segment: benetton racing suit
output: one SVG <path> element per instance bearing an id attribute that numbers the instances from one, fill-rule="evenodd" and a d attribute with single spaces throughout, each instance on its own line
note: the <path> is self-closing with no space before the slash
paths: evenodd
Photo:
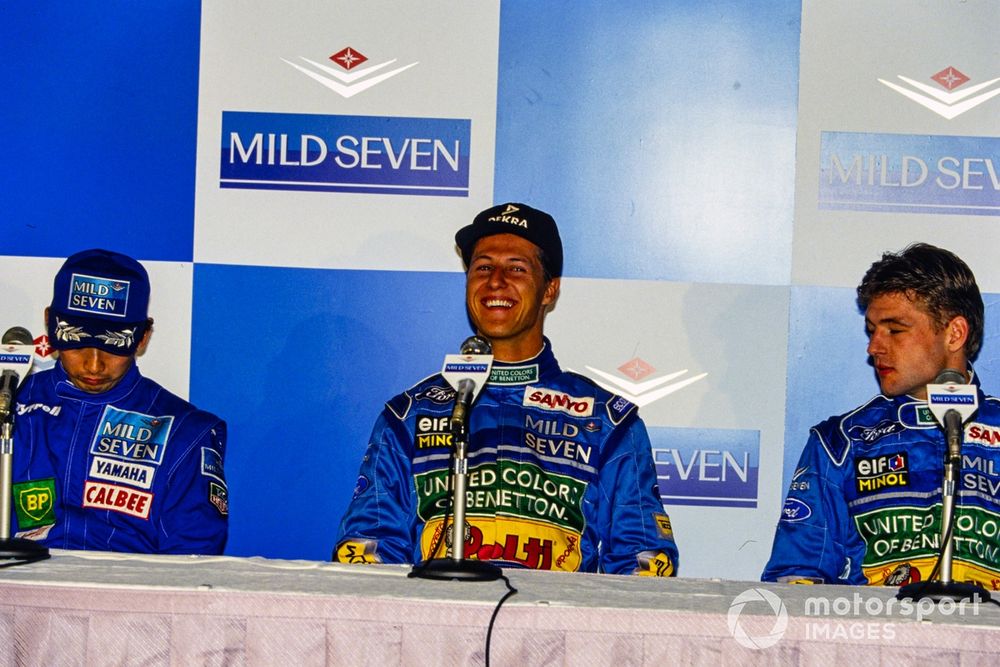
<path id="1" fill-rule="evenodd" d="M 808 580 L 835 583 L 897 586 L 929 578 L 940 550 L 943 467 L 946 445 L 944 435 L 923 400 L 905 396 L 890 398 L 880 395 L 848 414 L 828 419 L 813 428 L 790 486 L 776 532 L 771 557 L 761 577 L 766 581 Z M 957 495 L 952 579 L 977 583 L 996 591 L 1000 582 L 1000 401 L 984 395 L 975 376 L 979 408 L 965 426 L 962 462 Z"/>
<path id="2" fill-rule="evenodd" d="M 228 494 L 223 468 L 226 427 L 216 416 L 197 409 L 140 374 L 135 363 L 116 386 L 103 394 L 87 394 L 71 384 L 60 363 L 52 369 L 29 376 L 18 395 L 14 441 L 13 490 L 15 534 L 55 548 L 151 553 L 222 553 L 227 538 Z"/>
<path id="3" fill-rule="evenodd" d="M 633 404 L 602 389 L 583 376 L 561 371 L 546 339 L 543 350 L 533 359 L 514 364 L 495 361 L 490 379 L 471 410 L 464 556 L 510 567 L 669 576 L 677 566 L 677 550 L 658 490 L 648 434 Z M 448 424 L 456 393 L 436 374 L 389 401 L 376 423 L 363 461 L 353 499 L 341 523 L 333 558 L 342 562 L 416 563 L 429 558 L 441 532 L 443 519 L 451 504 L 451 437 Z M 433 557 L 444 558 L 451 541 L 449 534 Z"/>

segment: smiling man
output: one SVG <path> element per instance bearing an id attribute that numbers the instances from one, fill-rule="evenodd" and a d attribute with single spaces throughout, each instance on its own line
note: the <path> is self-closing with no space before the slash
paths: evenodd
<path id="1" fill-rule="evenodd" d="M 586 377 L 561 370 L 543 333 L 544 317 L 559 295 L 563 262 L 562 244 L 555 221 L 548 214 L 518 202 L 485 209 L 455 235 L 466 267 L 466 309 L 476 333 L 492 342 L 494 361 L 491 375 L 471 414 L 464 556 L 509 567 L 666 576 L 676 574 L 677 554 L 669 519 L 660 500 L 647 432 L 633 404 L 600 388 Z M 438 373 L 390 400 L 374 426 L 352 501 L 340 525 L 333 560 L 360 563 L 415 563 L 451 554 L 452 534 L 442 535 L 443 523 L 450 510 L 451 435 L 447 426 L 456 394 Z"/>
<path id="2" fill-rule="evenodd" d="M 869 357 L 883 393 L 845 415 L 833 417 L 813 427 L 793 478 L 777 530 L 771 556 L 762 577 L 765 581 L 863 584 L 896 586 L 928 579 L 934 570 L 940 548 L 943 465 L 946 449 L 944 434 L 926 407 L 927 387 L 944 369 L 955 369 L 977 387 L 979 410 L 965 426 L 965 441 L 956 510 L 953 580 L 974 582 L 996 591 L 1000 580 L 1000 518 L 1000 402 L 983 394 L 971 365 L 983 342 L 984 304 L 969 266 L 951 252 L 925 244 L 914 244 L 900 253 L 887 253 L 871 266 L 857 289 L 859 307 L 864 308 Z"/>
<path id="3" fill-rule="evenodd" d="M 69 256 L 55 277 L 53 300 L 46 312 L 49 342 L 59 355 L 56 367 L 30 376 L 18 393 L 13 472 L 14 534 L 55 548 L 154 553 L 222 553 L 227 538 L 228 494 L 223 468 L 227 427 L 218 417 L 200 410 L 141 375 L 135 363 L 150 341 L 153 321 L 147 314 L 150 286 L 147 272 L 138 261 L 118 253 L 96 249 Z"/>

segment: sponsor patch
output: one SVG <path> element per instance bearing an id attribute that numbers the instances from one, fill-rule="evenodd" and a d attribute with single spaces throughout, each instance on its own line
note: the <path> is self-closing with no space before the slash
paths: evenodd
<path id="1" fill-rule="evenodd" d="M 781 521 L 788 522 L 796 522 L 804 520 L 810 517 L 812 512 L 811 507 L 804 502 L 796 498 L 787 498 L 782 509 Z"/>
<path id="2" fill-rule="evenodd" d="M 851 427 L 848 431 L 848 435 L 855 440 L 860 440 L 867 444 L 873 444 L 884 437 L 903 430 L 903 425 L 898 422 L 889 420 L 885 420 L 874 426 L 868 426 L 856 425 Z"/>
<path id="3" fill-rule="evenodd" d="M 90 454 L 106 456 L 123 460 L 150 464 L 158 466 L 162 462 L 174 416 L 154 416 L 118 409 L 109 405 L 106 406 L 90 449 Z"/>
<path id="4" fill-rule="evenodd" d="M 918 426 L 936 426 L 937 423 L 930 409 L 925 404 L 917 407 L 916 412 Z"/>
<path id="5" fill-rule="evenodd" d="M 974 443 L 990 447 L 1000 447 L 1000 429 L 984 424 L 974 422 L 966 426 L 965 443 Z"/>
<path id="6" fill-rule="evenodd" d="M 124 318 L 126 314 L 130 285 L 129 281 L 116 280 L 74 273 L 71 277 L 71 286 L 67 306 L 68 310 L 88 314 Z"/>
<path id="7" fill-rule="evenodd" d="M 539 371 L 537 363 L 532 365 L 512 367 L 503 367 L 493 366 L 491 372 L 488 382 L 494 384 L 516 385 L 521 384 L 528 384 L 538 381 Z"/>
<path id="8" fill-rule="evenodd" d="M 800 467 L 795 470 L 790 484 L 789 491 L 805 491 L 810 489 L 810 485 L 809 481 L 802 481 L 800 478 L 810 471 L 808 467 Z"/>
<path id="9" fill-rule="evenodd" d="M 381 559 L 376 554 L 378 542 L 374 540 L 364 540 L 346 539 L 339 544 L 334 552 L 335 560 L 342 563 L 361 564 L 372 564 L 381 563 Z"/>
<path id="10" fill-rule="evenodd" d="M 39 541 L 45 540 L 55 524 L 49 524 L 36 528 L 17 532 L 14 536 L 17 538 Z"/>
<path id="11" fill-rule="evenodd" d="M 209 493 L 208 498 L 210 503 L 216 508 L 220 515 L 224 516 L 228 516 L 229 512 L 228 505 L 228 492 L 227 487 L 223 484 L 219 484 L 215 482 L 209 482 Z"/>
<path id="12" fill-rule="evenodd" d="M 19 529 L 25 530 L 47 525 L 52 525 L 55 521 L 55 504 L 56 498 L 54 482 L 54 477 L 40 480 L 33 480 L 12 485 L 12 492 Z"/>
<path id="13" fill-rule="evenodd" d="M 216 450 L 210 447 L 201 447 L 201 454 L 202 461 L 201 468 L 202 475 L 213 478 L 225 484 L 225 477 L 222 457 Z"/>
<path id="14" fill-rule="evenodd" d="M 150 465 L 121 461 L 97 456 L 93 456 L 89 472 L 89 477 L 115 482 L 121 482 L 146 489 L 151 487 L 156 468 Z"/>
<path id="15" fill-rule="evenodd" d="M 418 450 L 439 447 L 452 447 L 452 437 L 449 424 L 450 420 L 449 416 L 429 415 L 416 415 L 415 445 Z"/>
<path id="16" fill-rule="evenodd" d="M 58 416 L 61 410 L 61 406 L 51 406 L 41 403 L 35 403 L 27 405 L 18 403 L 16 407 L 17 414 L 20 416 L 39 410 L 53 416 Z"/>
<path id="17" fill-rule="evenodd" d="M 424 400 L 429 400 L 435 403 L 442 404 L 448 404 L 454 400 L 456 393 L 454 389 L 450 387 L 432 386 L 424 390 L 415 394 L 413 398 L 417 401 Z"/>
<path id="18" fill-rule="evenodd" d="M 132 488 L 86 480 L 84 485 L 83 502 L 82 507 L 109 510 L 143 519 L 148 520 L 152 502 L 153 494 L 145 491 L 140 491 Z"/>
<path id="19" fill-rule="evenodd" d="M 902 563 L 886 576 L 883 586 L 901 586 L 908 583 L 919 582 L 921 578 L 920 570 L 908 563 Z"/>
<path id="20" fill-rule="evenodd" d="M 568 394 L 539 387 L 528 386 L 525 390 L 523 401 L 523 405 L 553 411 L 562 412 L 577 417 L 588 417 L 593 415 L 594 397 L 575 397 Z"/>
<path id="21" fill-rule="evenodd" d="M 640 576 L 668 577 L 672 575 L 674 571 L 673 564 L 669 556 L 661 552 L 644 551 L 637 554 L 638 566 L 636 573 Z"/>
<path id="22" fill-rule="evenodd" d="M 660 536 L 666 539 L 672 539 L 673 536 L 671 523 L 668 515 L 664 513 L 654 513 L 653 518 L 659 532 Z"/>
<path id="23" fill-rule="evenodd" d="M 892 454 L 873 457 L 860 457 L 856 459 L 854 464 L 856 479 L 856 488 L 859 493 L 870 493 L 888 487 L 906 486 L 908 482 L 908 465 L 906 451 Z"/>
<path id="24" fill-rule="evenodd" d="M 633 408 L 635 405 L 623 397 L 618 396 L 607 407 L 610 419 L 616 424 L 620 423 L 624 418 Z"/>
<path id="25" fill-rule="evenodd" d="M 357 480 L 353 492 L 353 498 L 357 498 L 362 494 L 369 488 L 370 482 L 368 478 L 364 475 L 360 475 Z"/>

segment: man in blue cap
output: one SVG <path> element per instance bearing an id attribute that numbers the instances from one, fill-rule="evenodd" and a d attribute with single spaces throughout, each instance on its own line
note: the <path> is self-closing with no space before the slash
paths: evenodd
<path id="1" fill-rule="evenodd" d="M 93 248 L 70 256 L 56 275 L 52 304 L 45 310 L 49 341 L 59 355 L 56 367 L 30 376 L 19 391 L 16 407 L 12 534 L 54 548 L 153 553 L 222 553 L 227 538 L 228 494 L 223 468 L 227 425 L 216 416 L 198 409 L 140 374 L 135 361 L 149 343 L 154 321 L 147 314 L 150 287 L 147 272 L 135 259 L 113 252 Z"/>

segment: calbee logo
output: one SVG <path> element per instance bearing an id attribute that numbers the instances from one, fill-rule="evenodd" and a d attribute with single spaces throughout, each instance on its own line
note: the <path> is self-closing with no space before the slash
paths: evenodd
<path id="1" fill-rule="evenodd" d="M 938 86 L 932 86 L 901 75 L 896 77 L 908 86 L 901 85 L 881 78 L 876 79 L 882 84 L 944 118 L 950 120 L 978 106 L 1000 94 L 1000 78 L 994 78 L 988 81 L 960 90 L 971 79 L 953 67 L 949 66 L 930 77 Z"/>
<path id="2" fill-rule="evenodd" d="M 338 65 L 340 69 L 328 66 L 301 56 L 299 58 L 310 65 L 311 69 L 284 59 L 281 60 L 344 98 L 350 98 L 375 86 L 419 64 L 415 62 L 386 71 L 381 71 L 398 61 L 393 59 L 377 64 L 360 67 L 369 60 L 359 51 L 349 46 L 329 56 L 327 59 Z"/>

